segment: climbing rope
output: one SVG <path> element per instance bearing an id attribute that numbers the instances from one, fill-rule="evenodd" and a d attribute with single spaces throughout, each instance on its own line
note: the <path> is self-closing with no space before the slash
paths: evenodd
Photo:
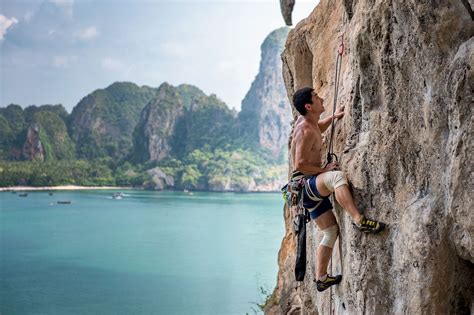
<path id="1" fill-rule="evenodd" d="M 344 52 L 344 40 L 345 28 L 341 36 L 341 40 L 340 44 L 338 48 L 335 66 L 334 96 L 331 125 L 330 138 L 327 154 L 327 164 L 333 162 L 333 157 L 337 163 L 338 157 L 333 151 L 334 141 L 333 141 L 335 129 L 336 122 L 334 117 L 336 109 L 339 89 L 340 73 L 341 71 L 342 59 Z M 334 314 L 333 302 L 334 298 L 333 289 L 331 285 L 330 289 L 329 314 Z M 333 275 L 333 261 L 331 253 L 330 266 L 330 274 Z M 343 12 L 342 23 L 344 27 L 346 23 L 345 11 Z M 334 197 L 335 196 L 331 195 L 332 202 L 334 205 Z"/>
<path id="2" fill-rule="evenodd" d="M 332 115 L 331 125 L 330 138 L 327 155 L 327 163 L 331 163 L 334 157 L 337 162 L 338 160 L 337 155 L 333 153 L 333 149 L 334 141 L 333 142 L 335 127 L 335 120 L 334 115 L 336 110 L 339 88 L 340 74 L 342 62 L 342 58 L 344 51 L 344 32 L 341 37 L 341 42 L 339 46 L 336 59 L 335 72 L 335 84 L 334 97 Z"/>

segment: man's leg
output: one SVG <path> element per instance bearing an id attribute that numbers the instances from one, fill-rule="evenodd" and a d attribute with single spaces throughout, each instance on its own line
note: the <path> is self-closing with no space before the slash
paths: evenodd
<path id="1" fill-rule="evenodd" d="M 331 257 L 332 252 L 332 248 L 329 247 L 322 244 L 319 244 L 317 251 L 316 272 L 316 281 L 322 277 L 327 274 L 327 269 L 329 261 Z M 317 217 L 315 221 L 319 229 L 322 231 L 333 226 L 337 226 L 337 222 L 332 211 L 330 210 Z"/>
<path id="2" fill-rule="evenodd" d="M 316 183 L 318 191 L 322 197 L 329 196 L 333 192 L 335 192 L 336 199 L 339 204 L 349 213 L 352 218 L 354 222 L 358 223 L 360 221 L 361 215 L 354 202 L 351 194 L 349 190 L 347 182 L 340 183 L 337 187 L 334 188 L 334 183 L 332 183 L 333 179 L 328 180 L 327 178 L 325 181 L 325 176 L 330 176 L 330 172 L 321 174 L 317 178 Z M 341 171 L 339 176 L 344 176 Z M 328 186 L 328 182 L 330 183 Z"/>
<path id="3" fill-rule="evenodd" d="M 385 226 L 385 224 L 364 217 L 357 208 L 350 193 L 347 181 L 342 171 L 332 171 L 318 175 L 316 179 L 316 186 L 319 193 L 322 197 L 328 196 L 333 192 L 335 192 L 337 202 L 349 213 L 353 220 L 353 221 L 362 232 L 376 233 L 380 232 Z"/>

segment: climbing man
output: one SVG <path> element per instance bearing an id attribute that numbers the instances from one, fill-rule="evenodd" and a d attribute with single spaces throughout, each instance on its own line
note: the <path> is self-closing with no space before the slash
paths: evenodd
<path id="1" fill-rule="evenodd" d="M 325 110 L 323 106 L 324 100 L 309 86 L 296 91 L 293 97 L 293 105 L 300 114 L 294 128 L 291 149 L 291 156 L 293 160 L 294 170 L 292 174 L 292 180 L 297 180 L 306 177 L 306 182 L 303 193 L 303 207 L 309 211 L 311 219 L 315 221 L 324 236 L 317 250 L 316 279 L 317 290 L 321 292 L 333 285 L 338 284 L 342 279 L 342 275 L 335 276 L 327 274 L 327 269 L 333 247 L 338 235 L 338 225 L 332 210 L 332 205 L 329 199 L 330 193 L 335 193 L 336 200 L 350 215 L 354 224 L 361 232 L 372 233 L 377 233 L 383 230 L 385 226 L 383 223 L 369 219 L 360 213 L 354 202 L 348 187 L 348 183 L 344 173 L 340 170 L 337 162 L 328 163 L 323 169 L 321 165 L 322 133 L 327 129 L 333 119 L 344 117 L 344 106 L 339 106 L 334 113 L 334 117 L 327 117 L 320 120 L 320 116 Z"/>

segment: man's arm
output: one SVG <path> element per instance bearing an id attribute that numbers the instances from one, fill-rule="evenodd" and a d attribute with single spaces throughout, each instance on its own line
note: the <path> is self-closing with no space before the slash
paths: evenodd
<path id="1" fill-rule="evenodd" d="M 318 125 L 321 132 L 322 133 L 327 130 L 327 129 L 333 120 L 331 119 L 341 118 L 344 116 L 344 105 L 340 105 L 336 110 L 334 114 L 334 118 L 333 117 L 333 115 L 327 117 L 323 119 L 319 120 Z"/>
<path id="2" fill-rule="evenodd" d="M 332 115 L 320 120 L 319 119 L 318 125 L 321 132 L 322 133 L 327 130 L 332 121 Z"/>
<path id="3" fill-rule="evenodd" d="M 326 171 L 322 168 L 317 166 L 312 162 L 311 153 L 311 149 L 314 142 L 316 138 L 316 131 L 309 128 L 305 128 L 296 140 L 295 147 L 295 155 L 294 159 L 295 165 L 294 164 L 295 169 L 301 172 L 306 175 L 318 174 Z M 314 151 L 319 152 L 319 149 Z"/>

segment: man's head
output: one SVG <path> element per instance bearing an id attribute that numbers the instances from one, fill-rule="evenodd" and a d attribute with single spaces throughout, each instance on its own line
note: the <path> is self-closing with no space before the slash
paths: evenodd
<path id="1" fill-rule="evenodd" d="M 324 112 L 323 99 L 319 97 L 312 87 L 305 87 L 296 91 L 293 97 L 293 104 L 296 109 L 302 116 L 306 115 L 308 111 L 314 111 L 320 113 Z"/>

